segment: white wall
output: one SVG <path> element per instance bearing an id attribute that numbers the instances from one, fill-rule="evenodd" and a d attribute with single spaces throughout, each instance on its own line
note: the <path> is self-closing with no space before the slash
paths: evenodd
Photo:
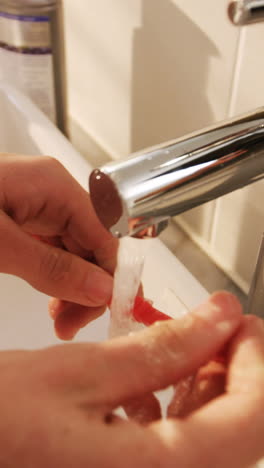
<path id="1" fill-rule="evenodd" d="M 69 88 L 69 103 L 71 115 L 113 158 L 130 153 L 130 139 L 132 87 L 133 65 L 133 41 L 134 33 L 141 23 L 141 0 L 65 0 L 66 39 Z"/>
<path id="2" fill-rule="evenodd" d="M 100 143 L 114 157 L 123 156 L 139 148 L 174 137 L 208 124 L 225 116 L 229 99 L 233 66 L 233 60 L 237 45 L 238 32 L 226 19 L 226 1 L 194 0 L 84 0 L 64 0 L 65 8 L 70 107 L 71 113 Z"/>
<path id="3" fill-rule="evenodd" d="M 243 111 L 263 104 L 264 58 L 261 52 L 264 24 L 241 28 L 233 26 L 227 18 L 228 0 L 82 0 L 64 0 L 65 10 L 70 113 L 72 118 L 83 148 L 87 147 L 93 164 L 100 163 L 107 154 L 117 159 L 143 147 L 171 139 Z M 252 186 L 182 215 L 178 220 L 204 249 L 246 290 L 253 270 L 263 219 L 263 183 Z"/>

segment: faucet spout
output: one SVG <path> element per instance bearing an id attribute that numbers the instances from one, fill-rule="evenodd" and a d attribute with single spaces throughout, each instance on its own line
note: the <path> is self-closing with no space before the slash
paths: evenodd
<path id="1" fill-rule="evenodd" d="M 125 235 L 140 237 L 158 235 L 165 227 L 169 218 L 256 181 L 264 177 L 264 107 L 176 140 L 165 143 L 139 152 L 126 159 L 107 164 L 92 172 L 89 182 L 91 199 L 98 217 L 113 235 L 121 237 Z"/>

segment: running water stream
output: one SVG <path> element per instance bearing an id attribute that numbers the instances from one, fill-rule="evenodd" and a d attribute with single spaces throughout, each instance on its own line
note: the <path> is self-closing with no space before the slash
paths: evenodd
<path id="1" fill-rule="evenodd" d="M 135 298 L 138 292 L 140 286 L 146 251 L 146 246 L 145 242 L 150 242 L 147 240 L 141 240 L 128 237 L 123 237 L 120 241 L 118 252 L 117 265 L 114 276 L 114 282 L 113 295 L 110 307 L 111 316 L 110 323 L 109 336 L 112 337 L 129 334 L 131 331 L 135 331 L 144 327 L 134 320 L 131 312 L 133 307 Z"/>

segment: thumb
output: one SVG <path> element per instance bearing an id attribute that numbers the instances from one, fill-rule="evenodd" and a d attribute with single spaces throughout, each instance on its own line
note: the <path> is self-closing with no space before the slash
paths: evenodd
<path id="1" fill-rule="evenodd" d="M 20 277 L 30 283 L 36 289 L 49 295 L 58 297 L 62 299 L 88 306 L 98 306 L 106 304 L 110 299 L 112 292 L 112 287 L 113 281 L 111 276 L 96 265 L 90 263 L 79 257 L 61 249 L 43 243 L 33 238 L 21 230 L 17 224 L 3 212 L 0 212 L 0 268 L 1 272 L 15 275 Z"/>
<path id="2" fill-rule="evenodd" d="M 164 388 L 194 374 L 199 368 L 215 356 L 231 338 L 242 322 L 241 306 L 232 294 L 221 292 L 215 294 L 205 303 L 200 306 L 192 313 L 180 319 L 164 321 L 129 336 L 117 338 L 100 344 L 91 352 L 89 345 L 80 345 L 75 352 L 79 354 L 74 366 L 75 378 L 82 382 L 83 391 L 86 396 L 89 388 L 89 397 L 95 404 L 106 405 L 116 407 L 131 400 L 140 398 L 148 393 Z M 69 347 L 71 358 L 65 357 L 66 347 L 63 352 L 63 359 L 67 361 L 67 365 L 72 365 L 73 353 L 73 348 Z M 72 373 L 69 379 L 72 386 Z M 82 371 L 89 368 L 89 372 Z M 90 387 L 93 380 L 93 388 Z M 80 392 L 80 384 L 77 391 Z"/>

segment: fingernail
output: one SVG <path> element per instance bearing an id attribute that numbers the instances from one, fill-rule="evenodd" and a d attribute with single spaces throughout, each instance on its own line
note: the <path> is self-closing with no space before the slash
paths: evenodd
<path id="1" fill-rule="evenodd" d="M 55 298 L 51 298 L 49 301 L 48 306 L 49 314 L 52 319 L 55 320 L 60 311 L 61 306 L 61 302 L 59 299 Z"/>
<path id="2" fill-rule="evenodd" d="M 210 302 L 216 306 L 222 309 L 226 309 L 228 308 L 229 310 L 234 309 L 237 311 L 238 309 L 241 310 L 241 306 L 237 298 L 232 294 L 228 292 L 224 291 L 213 293 L 209 299 Z"/>
<path id="3" fill-rule="evenodd" d="M 246 323 L 248 324 L 248 328 L 250 328 L 254 330 L 256 330 L 261 333 L 264 334 L 264 324 L 263 319 L 254 315 L 247 315 L 245 319 L 246 319 Z"/>
<path id="4" fill-rule="evenodd" d="M 92 300 L 95 305 L 103 305 L 109 303 L 112 295 L 113 287 L 113 278 L 108 274 L 98 270 L 89 275 L 86 284 L 86 290 L 89 296 Z"/>
<path id="5" fill-rule="evenodd" d="M 197 309 L 196 313 L 197 315 L 214 321 L 223 323 L 223 329 L 234 320 L 237 321 L 239 316 L 241 313 L 241 306 L 239 302 L 236 297 L 229 293 L 224 291 L 222 291 L 213 294 L 207 301 Z"/>
<path id="6" fill-rule="evenodd" d="M 71 332 L 67 334 L 67 333 L 60 333 L 58 329 L 57 331 L 55 327 L 55 333 L 57 337 L 61 340 L 66 341 L 72 341 L 75 337 L 78 331 L 79 330 L 73 331 L 75 332 L 71 331 Z"/>
<path id="7" fill-rule="evenodd" d="M 77 333 L 77 331 L 65 337 L 63 337 L 63 340 L 66 341 L 72 341 L 75 337 Z"/>
<path id="8" fill-rule="evenodd" d="M 55 320 L 57 314 L 57 310 L 56 306 L 52 305 L 54 304 L 49 304 L 48 306 L 48 310 L 50 318 L 53 320 Z"/>

